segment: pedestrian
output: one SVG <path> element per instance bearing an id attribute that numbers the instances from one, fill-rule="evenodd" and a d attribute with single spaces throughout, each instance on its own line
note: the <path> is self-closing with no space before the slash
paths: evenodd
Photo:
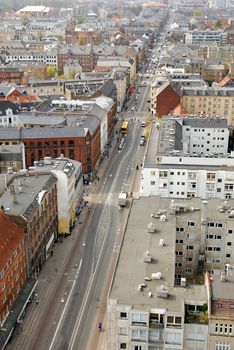
<path id="1" fill-rule="evenodd" d="M 98 182 L 99 181 L 99 177 L 97 177 Z"/>

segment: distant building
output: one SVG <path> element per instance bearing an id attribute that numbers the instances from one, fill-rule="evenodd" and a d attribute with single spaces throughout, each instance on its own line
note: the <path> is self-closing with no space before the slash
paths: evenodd
<path id="1" fill-rule="evenodd" d="M 15 145 L 0 145 L 0 173 L 11 173 L 20 171 L 21 169 L 25 169 L 26 166 L 25 161 L 25 152 L 24 145 L 25 144 L 22 143 Z"/>
<path id="2" fill-rule="evenodd" d="M 221 30 L 191 30 L 185 33 L 185 43 L 188 45 L 198 45 L 202 43 L 207 43 L 207 44 L 211 43 L 215 43 L 219 45 L 225 45 L 226 43 L 227 37 L 227 33 L 224 31 L 220 29 Z"/>
<path id="3" fill-rule="evenodd" d="M 0 67 L 0 83 L 14 83 L 20 85 L 22 85 L 24 82 L 24 73 L 22 70 L 15 68 L 4 67 Z"/>

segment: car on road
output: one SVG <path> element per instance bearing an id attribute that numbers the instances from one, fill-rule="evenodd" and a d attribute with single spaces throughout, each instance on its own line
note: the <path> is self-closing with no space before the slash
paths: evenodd
<path id="1" fill-rule="evenodd" d="M 125 143 L 125 139 L 123 138 L 122 138 L 118 146 L 118 150 L 122 150 L 124 147 Z"/>
<path id="2" fill-rule="evenodd" d="M 146 122 L 144 121 L 141 122 L 141 127 L 145 127 L 146 126 Z"/>
<path id="3" fill-rule="evenodd" d="M 131 109 L 131 111 L 134 111 L 135 109 L 134 105 Z"/>
<path id="4" fill-rule="evenodd" d="M 142 137 L 140 141 L 140 146 L 144 146 L 145 142 L 145 141 Z"/>

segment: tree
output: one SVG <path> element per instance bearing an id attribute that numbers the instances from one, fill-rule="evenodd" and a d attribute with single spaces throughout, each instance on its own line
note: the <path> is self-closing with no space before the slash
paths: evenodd
<path id="1" fill-rule="evenodd" d="M 79 16 L 77 19 L 77 23 L 78 25 L 84 23 L 85 22 L 85 18 L 83 16 Z"/>
<path id="2" fill-rule="evenodd" d="M 30 23 L 29 19 L 25 16 L 21 19 L 21 25 L 24 26 L 25 26 Z"/>
<path id="3" fill-rule="evenodd" d="M 217 29 L 221 28 L 221 21 L 219 20 L 218 19 L 215 23 L 215 28 Z"/>
<path id="4" fill-rule="evenodd" d="M 55 67 L 51 66 L 48 66 L 47 69 L 47 75 L 50 80 L 52 78 L 55 77 L 56 73 L 56 71 Z"/>
<path id="5" fill-rule="evenodd" d="M 201 11 L 197 10 L 194 12 L 194 17 L 201 17 Z"/>
<path id="6" fill-rule="evenodd" d="M 40 42 L 43 37 L 43 33 L 42 32 L 38 32 L 37 35 L 37 36 L 39 40 Z"/>

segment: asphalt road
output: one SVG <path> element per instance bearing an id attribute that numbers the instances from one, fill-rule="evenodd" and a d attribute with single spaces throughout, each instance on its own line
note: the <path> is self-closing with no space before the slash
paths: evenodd
<path id="1" fill-rule="evenodd" d="M 141 130 L 140 123 L 131 121 L 124 149 L 120 152 L 115 150 L 104 178 L 99 196 L 93 196 L 93 203 L 91 204 L 90 219 L 85 230 L 83 246 L 83 251 L 78 252 L 76 269 L 67 272 L 67 276 L 63 277 L 67 280 L 65 291 L 61 297 L 62 302 L 52 320 L 51 324 L 46 323 L 46 331 L 47 335 L 41 334 L 38 338 L 40 344 L 38 348 L 43 349 L 85 349 L 89 338 L 89 334 L 95 314 L 98 308 L 100 296 L 104 285 L 109 263 L 111 259 L 122 220 L 123 211 L 118 208 L 118 195 L 124 186 L 125 190 L 130 189 L 130 184 L 138 157 L 137 152 Z"/>

